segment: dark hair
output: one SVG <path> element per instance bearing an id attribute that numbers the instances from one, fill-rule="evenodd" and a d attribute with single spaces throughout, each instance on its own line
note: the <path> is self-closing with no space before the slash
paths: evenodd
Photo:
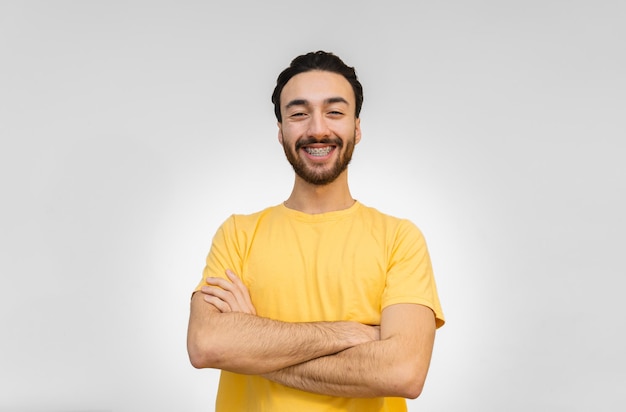
<path id="1" fill-rule="evenodd" d="M 358 79 L 354 68 L 346 65 L 339 57 L 329 52 L 322 51 L 318 51 L 301 55 L 292 60 L 290 66 L 281 72 L 277 79 L 277 83 L 272 95 L 272 100 L 276 117 L 279 122 L 283 122 L 280 109 L 280 95 L 284 87 L 289 80 L 296 75 L 301 73 L 315 70 L 332 72 L 344 76 L 351 85 L 355 95 L 356 108 L 355 109 L 355 117 L 359 118 L 363 100 L 363 93 L 362 86 Z"/>

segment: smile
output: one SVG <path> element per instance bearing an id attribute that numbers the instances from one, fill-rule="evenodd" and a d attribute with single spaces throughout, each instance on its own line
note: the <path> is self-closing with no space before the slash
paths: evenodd
<path id="1" fill-rule="evenodd" d="M 330 153 L 333 148 L 332 146 L 328 146 L 324 147 L 305 147 L 304 149 L 309 155 L 317 157 L 322 157 L 326 156 Z"/>

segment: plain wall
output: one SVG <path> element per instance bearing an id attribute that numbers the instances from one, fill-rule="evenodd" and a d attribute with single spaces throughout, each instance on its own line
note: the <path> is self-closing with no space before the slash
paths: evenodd
<path id="1" fill-rule="evenodd" d="M 624 338 L 625 217 L 626 3 L 618 1 L 319 1 L 311 3 L 248 0 L 227 2 L 97 1 L 5 1 L 0 3 L 0 361 L 0 411 L 212 411 L 218 372 L 191 368 L 184 348 L 190 295 L 199 279 L 214 231 L 232 213 L 248 213 L 285 200 L 294 179 L 279 145 L 270 97 L 277 74 L 298 54 L 321 49 L 335 52 L 357 70 L 365 89 L 361 140 L 349 171 L 352 193 L 358 199 L 385 212 L 412 219 L 426 235 L 448 324 L 438 331 L 430 373 L 422 397 L 408 403 L 411 411 L 612 411 L 626 408 Z"/>

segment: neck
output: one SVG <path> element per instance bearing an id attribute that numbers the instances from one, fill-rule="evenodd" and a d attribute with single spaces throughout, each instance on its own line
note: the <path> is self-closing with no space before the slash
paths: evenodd
<path id="1" fill-rule="evenodd" d="M 298 175 L 296 177 L 292 193 L 284 203 L 286 207 L 306 213 L 313 214 L 318 214 L 347 209 L 353 205 L 355 201 L 352 197 L 347 182 L 347 171 L 344 171 L 336 180 L 324 186 L 314 185 L 302 180 Z"/>

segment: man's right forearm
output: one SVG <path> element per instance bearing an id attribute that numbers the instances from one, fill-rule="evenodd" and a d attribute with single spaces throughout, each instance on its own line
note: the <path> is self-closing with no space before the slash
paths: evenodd
<path id="1" fill-rule="evenodd" d="M 201 299 L 200 293 L 196 293 L 192 300 L 191 314 L 188 333 L 188 351 L 192 364 L 198 368 L 215 368 L 245 374 L 262 374 L 277 370 L 323 356 L 333 354 L 353 346 L 377 339 L 377 333 L 372 327 L 353 322 L 323 322 L 295 323 L 281 322 L 244 313 L 221 313 Z"/>

